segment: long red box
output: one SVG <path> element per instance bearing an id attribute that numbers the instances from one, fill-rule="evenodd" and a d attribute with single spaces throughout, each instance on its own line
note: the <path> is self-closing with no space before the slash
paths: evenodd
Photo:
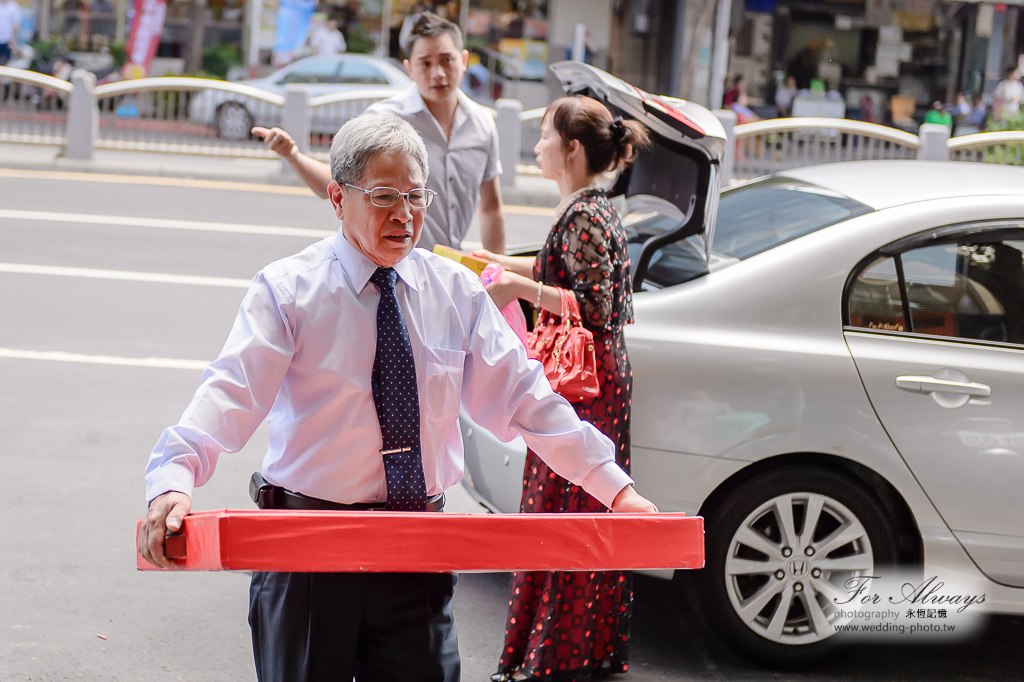
<path id="1" fill-rule="evenodd" d="M 703 518 L 675 514 L 525 514 L 491 515 L 434 513 L 270 511 L 225 510 L 198 512 L 185 517 L 181 535 L 168 538 L 167 553 L 184 557 L 175 561 L 179 570 L 241 570 L 297 572 L 498 572 L 522 570 L 613 570 L 702 568 L 704 564 Z M 158 570 L 137 554 L 139 570 Z"/>

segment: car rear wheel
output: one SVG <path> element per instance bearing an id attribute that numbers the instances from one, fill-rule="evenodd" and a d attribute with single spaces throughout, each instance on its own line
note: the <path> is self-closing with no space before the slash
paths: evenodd
<path id="1" fill-rule="evenodd" d="M 803 466 L 790 466 L 761 474 L 735 487 L 720 504 L 706 513 L 706 568 L 694 575 L 699 601 L 705 617 L 726 640 L 755 662 L 778 668 L 807 668 L 833 659 L 844 652 L 844 644 L 835 637 L 835 627 L 845 622 L 835 601 L 844 602 L 851 596 L 844 584 L 853 577 L 877 575 L 878 567 L 896 564 L 898 555 L 897 536 L 879 499 L 858 480 L 834 471 Z"/>
<path id="2" fill-rule="evenodd" d="M 249 137 L 252 126 L 252 116 L 242 104 L 231 102 L 222 105 L 218 108 L 216 116 L 216 129 L 218 137 L 231 140 L 243 140 Z"/>

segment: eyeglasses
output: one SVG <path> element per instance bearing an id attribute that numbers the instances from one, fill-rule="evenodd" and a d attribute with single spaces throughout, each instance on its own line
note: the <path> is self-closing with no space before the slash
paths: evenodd
<path id="1" fill-rule="evenodd" d="M 375 206 L 383 208 L 389 208 L 393 206 L 402 198 L 407 199 L 411 208 L 427 208 L 431 203 L 436 193 L 432 190 L 425 188 L 415 188 L 407 192 L 400 192 L 397 188 L 385 187 L 375 187 L 369 190 L 344 182 L 345 186 L 361 191 L 368 196 L 371 203 Z"/>

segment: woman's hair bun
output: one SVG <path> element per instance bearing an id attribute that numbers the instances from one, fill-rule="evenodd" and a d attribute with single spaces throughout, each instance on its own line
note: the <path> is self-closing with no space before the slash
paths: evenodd
<path id="1" fill-rule="evenodd" d="M 609 127 L 611 136 L 616 143 L 620 143 L 624 139 L 627 134 L 627 129 L 621 117 L 615 117 L 613 121 L 611 122 Z"/>
<path id="2" fill-rule="evenodd" d="M 646 128 L 642 123 L 613 115 L 602 103 L 588 97 L 570 96 L 555 100 L 546 110 L 544 116 L 561 137 L 566 151 L 571 141 L 579 141 L 586 159 L 588 173 L 594 174 L 623 168 L 634 160 L 638 149 L 650 147 L 650 137 Z"/>

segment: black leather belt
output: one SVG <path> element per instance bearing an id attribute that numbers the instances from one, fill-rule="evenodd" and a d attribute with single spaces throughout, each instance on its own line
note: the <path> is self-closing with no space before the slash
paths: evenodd
<path id="1" fill-rule="evenodd" d="M 251 478 L 249 488 L 250 496 L 260 509 L 315 510 L 319 511 L 336 510 L 362 511 L 369 510 L 385 510 L 386 502 L 343 504 L 311 497 L 288 490 L 282 487 L 273 485 L 265 481 L 260 472 L 255 472 Z M 426 511 L 431 512 L 439 512 L 443 510 L 445 500 L 443 492 L 427 500 Z"/>

